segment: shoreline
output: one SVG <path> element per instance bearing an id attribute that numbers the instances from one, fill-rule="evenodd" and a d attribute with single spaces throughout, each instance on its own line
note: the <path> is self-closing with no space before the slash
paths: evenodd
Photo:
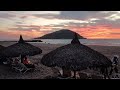
<path id="1" fill-rule="evenodd" d="M 101 53 L 111 59 L 114 55 L 119 55 L 120 57 L 120 46 L 112 46 L 98 45 L 85 45 Z M 44 52 L 40 55 L 43 55 L 57 48 L 68 44 L 56 44 L 42 43 L 29 43 L 31 44 L 42 49 L 43 51 Z M 1 45 L 6 47 L 15 43 L 17 42 L 3 42 L 5 43 L 1 42 L 3 43 L 0 42 L 0 46 Z"/>

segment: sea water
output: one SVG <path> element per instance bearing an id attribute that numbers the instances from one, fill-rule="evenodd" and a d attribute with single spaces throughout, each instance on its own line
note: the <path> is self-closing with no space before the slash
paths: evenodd
<path id="1" fill-rule="evenodd" d="M 108 46 L 120 46 L 120 39 L 80 39 L 78 40 L 82 43 L 80 44 L 89 45 L 95 45 Z M 71 43 L 71 40 L 73 39 L 39 39 L 43 41 L 42 43 L 57 44 L 67 44 Z M 34 43 L 40 43 L 42 42 L 31 42 Z"/>

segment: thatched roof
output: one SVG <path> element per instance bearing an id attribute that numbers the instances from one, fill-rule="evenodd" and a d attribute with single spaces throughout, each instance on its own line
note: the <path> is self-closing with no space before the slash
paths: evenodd
<path id="1" fill-rule="evenodd" d="M 5 46 L 0 45 L 0 50 L 1 50 L 6 47 L 3 47 Z"/>
<path id="2" fill-rule="evenodd" d="M 1 52 L 5 47 L 1 45 L 0 46 L 0 58 L 1 56 Z"/>
<path id="3" fill-rule="evenodd" d="M 50 67 L 55 66 L 57 66 L 63 68 L 74 70 L 83 70 L 87 68 L 88 67 L 93 67 L 91 66 L 95 67 L 104 66 L 106 67 L 111 66 L 111 61 L 106 57 L 100 53 L 92 49 L 87 46 L 80 44 L 80 42 L 78 42 L 78 40 L 73 39 L 71 43 L 71 44 L 66 45 L 58 48 L 54 50 L 43 56 L 42 61 L 41 59 L 41 63 L 45 65 Z M 76 38 L 76 33 L 75 36 Z"/>
<path id="4" fill-rule="evenodd" d="M 20 55 L 30 55 L 30 56 L 42 53 L 42 50 L 41 49 L 30 44 L 25 42 L 20 34 L 20 38 L 18 42 L 19 43 L 16 43 L 5 48 L 2 52 L 2 56 L 9 57 L 16 57 Z"/>

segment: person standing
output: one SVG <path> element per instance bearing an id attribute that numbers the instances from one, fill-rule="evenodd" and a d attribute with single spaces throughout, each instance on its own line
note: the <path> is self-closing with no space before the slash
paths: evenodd
<path id="1" fill-rule="evenodd" d="M 112 60 L 112 66 L 110 72 L 110 74 L 111 76 L 114 70 L 116 74 L 117 72 L 118 74 L 118 62 L 119 64 L 118 60 L 118 56 L 116 55 L 115 54 Z"/>

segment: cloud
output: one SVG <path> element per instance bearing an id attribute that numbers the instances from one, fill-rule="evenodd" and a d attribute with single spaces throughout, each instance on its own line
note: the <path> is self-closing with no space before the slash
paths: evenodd
<path id="1" fill-rule="evenodd" d="M 48 13 L 46 12 L 47 13 L 43 12 L 45 13 L 39 13 L 27 15 L 22 16 L 21 18 L 26 18 L 30 16 L 33 16 L 37 18 L 42 18 L 40 17 L 44 18 L 53 19 L 53 18 L 58 19 L 70 19 L 68 20 L 72 19 L 75 20 L 73 19 L 81 20 L 85 20 L 87 18 L 93 17 L 99 13 L 101 12 L 99 11 L 58 11 L 60 12 L 56 11 L 52 11 Z"/>
<path id="2" fill-rule="evenodd" d="M 104 25 L 109 26 L 109 29 L 113 29 L 112 28 L 116 29 L 120 28 L 120 19 L 116 20 L 116 21 L 104 19 L 100 19 L 102 20 L 98 20 L 94 21 L 97 23 L 90 25 L 93 26 L 100 25 Z"/>
<path id="3" fill-rule="evenodd" d="M 71 19 L 84 20 L 87 18 L 89 18 L 93 16 L 99 12 L 100 11 L 61 11 L 60 15 L 58 16 L 56 16 L 56 18 L 63 19 Z"/>
<path id="4" fill-rule="evenodd" d="M 14 22 L 17 24 L 23 24 L 23 22 Z"/>
<path id="5" fill-rule="evenodd" d="M 53 19 L 58 15 L 54 14 L 32 14 L 31 16 L 38 18 L 44 18 L 49 19 Z"/>
<path id="6" fill-rule="evenodd" d="M 116 33 L 114 32 L 109 34 L 120 35 L 120 33 Z"/>
<path id="7" fill-rule="evenodd" d="M 35 30 L 39 31 L 40 29 L 40 27 L 36 25 L 16 25 L 15 27 L 7 28 L 10 30 L 16 30 L 20 31 L 18 30 L 23 31 L 30 31 Z"/>
<path id="8" fill-rule="evenodd" d="M 26 19 L 24 18 L 30 17 L 25 15 L 20 17 L 22 19 Z"/>
<path id="9" fill-rule="evenodd" d="M 24 19 L 25 19 L 29 17 L 33 17 L 40 18 L 40 17 L 45 18 L 53 18 L 55 16 L 60 14 L 60 11 L 31 11 L 25 12 L 26 11 L 22 12 L 25 13 L 19 18 Z"/>
<path id="10" fill-rule="evenodd" d="M 21 33 L 28 36 L 25 37 L 31 37 L 36 35 L 36 37 L 41 35 L 45 34 L 62 29 L 69 29 L 75 31 L 79 33 L 83 36 L 89 38 L 112 38 L 113 35 L 115 39 L 116 35 L 119 39 L 120 37 L 119 35 L 120 31 L 120 12 L 118 11 L 62 11 L 56 12 L 52 11 L 48 12 L 36 11 L 30 11 L 26 12 L 26 11 L 19 12 L 12 11 L 14 12 L 0 12 L 0 29 L 3 29 L 7 31 L 6 28 L 12 33 L 9 34 L 14 35 L 18 36 L 16 35 L 20 33 Z M 13 18 L 10 20 L 8 19 Z M 4 19 L 5 18 L 7 19 Z"/>
<path id="11" fill-rule="evenodd" d="M 4 13 L 0 12 L 0 18 L 5 18 L 6 19 L 11 18 L 16 16 L 8 13 Z"/>
<path id="12" fill-rule="evenodd" d="M 0 31 L 0 40 L 18 40 L 20 35 L 22 35 L 24 39 L 29 39 L 42 36 L 43 34 L 44 36 L 44 32 L 40 32 L 35 30 L 27 31 L 14 30 L 11 30 L 7 31 Z"/>
<path id="13" fill-rule="evenodd" d="M 42 25 L 62 25 L 60 24 L 65 25 L 75 25 L 79 26 L 83 27 L 81 26 L 85 26 L 92 25 L 90 26 L 103 25 L 112 25 L 114 27 L 119 27 L 119 22 L 120 22 L 119 18 L 120 18 L 118 14 L 120 14 L 120 12 L 116 11 L 62 11 L 58 13 L 53 12 L 55 13 L 52 12 L 46 13 L 45 12 L 41 13 L 32 13 L 30 14 L 29 12 L 29 15 L 21 16 L 22 20 L 23 19 L 25 18 L 26 19 L 25 22 L 27 22 L 27 19 L 26 18 L 28 18 L 30 23 L 31 23 L 30 20 L 30 19 L 33 20 L 33 23 L 39 25 L 37 24 Z M 113 20 L 114 18 L 114 22 Z M 34 19 L 31 19 L 32 18 Z"/>
<path id="14" fill-rule="evenodd" d="M 120 12 L 116 11 L 61 11 L 60 14 L 51 14 L 53 13 L 49 14 L 31 14 L 37 18 L 43 18 L 46 20 L 41 20 L 43 19 L 39 20 L 43 22 L 45 21 L 45 23 L 49 23 L 46 25 L 54 24 L 55 26 L 55 22 L 57 24 L 68 25 L 85 27 L 89 25 L 91 26 L 102 25 L 108 25 L 115 28 L 116 26 L 116 28 L 120 28 L 119 26 L 120 22 L 119 18 L 120 18 L 119 16 Z M 40 21 L 39 23 L 41 24 Z"/>

